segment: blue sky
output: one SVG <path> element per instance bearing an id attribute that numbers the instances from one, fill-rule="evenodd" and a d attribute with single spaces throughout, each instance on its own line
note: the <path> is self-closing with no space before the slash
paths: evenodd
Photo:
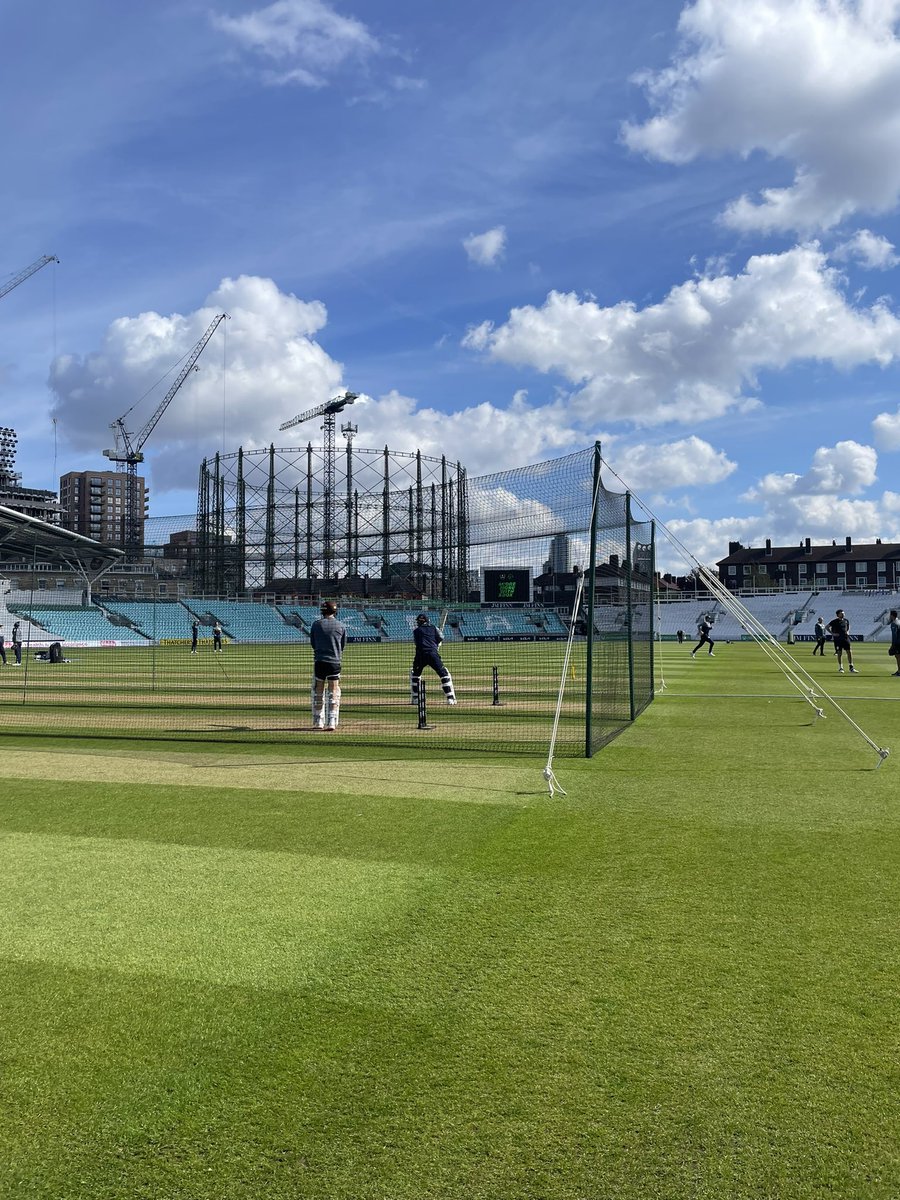
<path id="1" fill-rule="evenodd" d="M 120 4 L 111 0 L 50 1 L 42 6 L 0 3 L 2 131 L 4 279 L 47 252 L 60 258 L 0 301 L 0 420 L 19 431 L 18 465 L 27 484 L 54 488 L 61 472 L 104 465 L 109 423 L 134 405 L 133 431 L 149 417 L 176 365 L 220 310 L 230 314 L 146 445 L 154 515 L 192 512 L 199 459 L 221 449 L 317 440 L 314 425 L 279 434 L 280 423 L 347 386 L 367 397 L 354 411 L 359 444 L 449 454 L 477 474 L 557 456 L 600 439 L 611 465 L 703 561 L 715 561 L 729 542 L 900 539 L 898 204 L 900 200 L 900 4 L 892 0 L 699 0 L 695 3 L 506 0 L 438 6 L 395 0 Z"/>

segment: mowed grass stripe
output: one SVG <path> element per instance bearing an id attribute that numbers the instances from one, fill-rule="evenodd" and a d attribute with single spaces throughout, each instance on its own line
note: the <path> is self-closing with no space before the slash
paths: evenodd
<path id="1" fill-rule="evenodd" d="M 102 784 L 138 782 L 166 787 L 189 787 L 299 793 L 320 791 L 332 794 L 402 796 L 413 794 L 426 799 L 456 800 L 466 803 L 508 803 L 514 795 L 542 794 L 546 790 L 537 760 L 528 767 L 510 767 L 439 760 L 425 763 L 356 759 L 343 763 L 330 757 L 324 763 L 295 758 L 280 762 L 265 761 L 242 766 L 240 760 L 183 755 L 177 758 L 154 755 L 151 751 L 125 757 L 107 753 L 40 753 L 35 750 L 9 750 L 3 754 L 2 775 L 11 780 L 67 781 Z M 0 823 L 5 805 L 0 800 Z"/>
<path id="2" fill-rule="evenodd" d="M 0 956 L 12 960 L 63 963 L 80 968 L 105 969 L 280 988 L 309 986 L 311 981 L 333 980 L 359 940 L 403 917 L 428 870 L 411 865 L 216 848 L 169 846 L 122 840 L 6 833 L 0 844 L 0 868 L 7 893 L 0 939 Z"/>

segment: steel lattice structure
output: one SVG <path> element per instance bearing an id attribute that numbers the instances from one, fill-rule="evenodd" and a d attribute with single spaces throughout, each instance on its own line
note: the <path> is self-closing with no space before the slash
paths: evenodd
<path id="1" fill-rule="evenodd" d="M 466 471 L 460 464 L 422 454 L 359 448 L 348 435 L 344 453 L 315 446 L 243 450 L 202 461 L 198 489 L 196 584 L 205 592 L 237 596 L 249 589 L 269 588 L 314 594 L 358 590 L 363 583 L 450 601 L 465 599 L 468 583 L 468 509 Z"/>

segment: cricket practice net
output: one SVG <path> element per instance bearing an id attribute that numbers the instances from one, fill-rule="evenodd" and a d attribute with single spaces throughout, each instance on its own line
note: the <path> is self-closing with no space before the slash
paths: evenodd
<path id="1" fill-rule="evenodd" d="M 7 666 L 0 666 L 0 703 L 5 733 L 239 741 L 351 740 L 362 745 L 543 753 L 557 706 L 567 644 L 571 641 L 556 746 L 558 755 L 590 755 L 633 721 L 653 697 L 653 523 L 632 520 L 630 497 L 602 487 L 598 446 L 548 462 L 477 478 L 442 463 L 429 483 L 416 463 L 410 479 L 373 499 L 355 494 L 339 539 L 321 525 L 322 497 L 267 485 L 257 498 L 243 483 L 242 511 L 201 498 L 197 515 L 148 519 L 139 557 L 23 519 L 0 513 L 5 538 L 0 560 L 0 629 Z M 311 709 L 313 662 L 309 631 L 324 599 L 334 599 L 346 633 L 335 734 L 314 730 Z M 411 680 L 417 617 L 440 630 L 443 673 L 430 665 Z M 585 583 L 579 611 L 572 609 L 581 574 Z M 330 575 L 316 574 L 316 564 L 328 564 Z"/>

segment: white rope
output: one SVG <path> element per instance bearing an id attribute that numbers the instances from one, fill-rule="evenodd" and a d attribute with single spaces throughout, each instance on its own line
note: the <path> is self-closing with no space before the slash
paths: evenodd
<path id="1" fill-rule="evenodd" d="M 583 571 L 579 578 L 571 615 L 569 635 L 566 645 L 562 672 L 546 765 L 543 772 L 543 777 L 548 785 L 549 796 L 552 798 L 556 792 L 564 796 L 568 794 L 556 778 L 552 767 L 562 707 L 575 633 L 577 617 L 580 609 L 581 598 L 583 594 L 585 573 Z"/>
<path id="2" fill-rule="evenodd" d="M 660 682 L 659 688 L 655 690 L 657 694 L 661 693 L 667 690 L 667 685 L 665 677 L 663 658 L 661 653 L 654 653 L 654 666 L 658 667 Z M 657 587 L 656 594 L 656 627 L 658 639 L 658 645 L 660 648 L 662 644 L 661 623 L 661 605 L 659 591 Z"/>
<path id="3" fill-rule="evenodd" d="M 553 771 L 553 761 L 566 684 L 575 634 L 576 624 L 584 589 L 584 582 L 586 571 L 582 571 L 577 584 L 570 621 L 569 635 L 566 646 L 559 690 L 548 752 L 547 762 L 543 771 L 543 778 L 547 782 L 549 795 L 551 799 L 557 792 L 564 796 L 568 794 L 560 784 Z M 594 520 L 601 484 L 600 475 L 598 471 L 593 495 L 589 529 L 594 532 Z M 588 637 L 592 637 L 594 630 L 588 630 Z"/>
<path id="4" fill-rule="evenodd" d="M 814 702 L 819 698 L 817 681 L 791 657 L 758 619 L 698 560 L 639 497 L 638 502 L 681 556 L 685 562 L 693 565 L 707 590 L 721 603 L 727 612 L 736 617 L 756 644 L 762 649 L 814 710 L 817 718 L 825 719 L 824 710 Z M 830 694 L 823 690 L 823 695 L 827 701 L 880 757 L 875 769 L 881 766 L 890 753 L 889 749 L 877 745 Z M 618 474 L 605 460 L 601 459 L 602 463 L 629 492 L 630 490 Z"/>

